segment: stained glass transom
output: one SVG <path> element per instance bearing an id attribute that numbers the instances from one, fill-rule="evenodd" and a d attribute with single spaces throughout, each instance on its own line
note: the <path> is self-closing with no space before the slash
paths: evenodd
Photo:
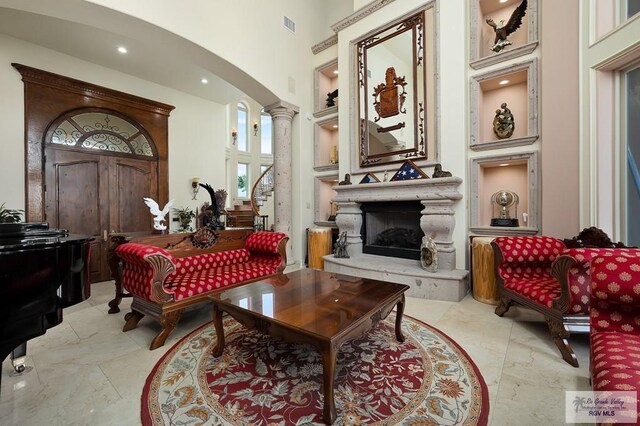
<path id="1" fill-rule="evenodd" d="M 60 145 L 78 147 L 91 150 L 109 151 L 114 153 L 131 154 L 153 158 L 154 154 L 151 144 L 145 135 L 136 126 L 122 118 L 114 115 L 102 112 L 85 112 L 66 118 L 56 127 L 51 136 L 51 143 Z"/>

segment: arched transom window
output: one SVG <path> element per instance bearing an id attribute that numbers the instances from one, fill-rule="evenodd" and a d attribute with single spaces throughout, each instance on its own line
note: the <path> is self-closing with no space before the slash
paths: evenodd
<path id="1" fill-rule="evenodd" d="M 48 141 L 52 144 L 66 147 L 92 151 L 105 151 L 110 153 L 137 156 L 148 158 L 157 158 L 155 147 L 150 137 L 140 125 L 120 114 L 110 110 L 103 109 L 75 111 L 65 114 L 54 121 L 50 129 Z"/>

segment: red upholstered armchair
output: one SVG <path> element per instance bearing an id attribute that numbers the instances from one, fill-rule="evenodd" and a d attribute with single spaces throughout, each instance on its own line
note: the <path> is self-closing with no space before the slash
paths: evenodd
<path id="1" fill-rule="evenodd" d="M 586 332 L 588 328 L 588 318 L 586 311 L 579 315 L 570 315 L 570 307 L 581 304 L 581 294 L 574 294 L 562 287 L 551 271 L 554 262 L 566 248 L 564 243 L 556 238 L 541 236 L 514 236 L 510 237 L 498 237 L 492 243 L 495 255 L 496 278 L 500 296 L 500 301 L 495 311 L 496 315 L 503 316 L 514 302 L 542 313 L 545 318 L 554 342 L 560 351 L 565 361 L 574 366 L 578 367 L 578 361 L 568 342 L 569 330 Z"/>
<path id="2" fill-rule="evenodd" d="M 578 361 L 568 341 L 571 332 L 585 333 L 589 332 L 589 311 L 590 261 L 595 255 L 608 256 L 635 256 L 640 255 L 640 250 L 631 248 L 567 248 L 561 240 L 555 238 L 542 236 L 497 237 L 492 243 L 496 257 L 496 274 L 501 301 L 495 311 L 498 316 L 503 316 L 514 301 L 544 314 L 553 339 L 565 361 L 578 368 Z"/>
<path id="3" fill-rule="evenodd" d="M 640 256 L 636 249 L 635 253 L 611 256 L 595 255 L 591 261 L 591 307 L 590 318 L 591 332 L 590 367 L 592 388 L 596 391 L 640 391 Z M 628 423 L 636 424 L 640 419 L 633 417 Z"/>

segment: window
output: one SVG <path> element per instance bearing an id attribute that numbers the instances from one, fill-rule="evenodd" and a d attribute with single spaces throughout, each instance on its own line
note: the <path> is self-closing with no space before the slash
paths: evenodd
<path id="1" fill-rule="evenodd" d="M 93 108 L 71 115 L 66 115 L 54 122 L 53 130 L 50 137 L 50 143 L 91 151 L 107 151 L 113 153 L 143 157 L 155 157 L 154 151 L 145 131 L 127 118 L 119 116 L 116 112 L 105 109 L 97 109 Z"/>
<path id="2" fill-rule="evenodd" d="M 640 117 L 640 65 L 636 65 L 634 68 L 624 73 L 625 89 L 624 87 L 625 99 L 624 107 L 625 111 L 626 131 L 626 155 L 627 159 L 626 174 L 626 244 L 630 246 L 640 246 L 640 221 L 637 219 L 640 213 L 640 122 L 637 118 Z"/>
<path id="3" fill-rule="evenodd" d="M 640 12 L 640 0 L 627 0 L 627 19 L 629 19 L 639 12 Z"/>
<path id="4" fill-rule="evenodd" d="M 244 163 L 238 163 L 237 172 L 237 192 L 238 198 L 248 198 L 249 184 L 248 179 L 248 164 Z"/>
<path id="5" fill-rule="evenodd" d="M 264 112 L 261 112 L 261 154 L 272 154 L 272 119 L 270 115 Z"/>
<path id="6" fill-rule="evenodd" d="M 238 131 L 237 140 L 237 149 L 240 151 L 248 151 L 247 135 L 248 133 L 248 110 L 245 104 L 241 103 L 238 103 L 237 110 Z"/>

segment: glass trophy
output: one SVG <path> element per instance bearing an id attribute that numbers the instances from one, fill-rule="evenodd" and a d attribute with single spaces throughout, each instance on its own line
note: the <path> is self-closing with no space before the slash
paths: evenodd
<path id="1" fill-rule="evenodd" d="M 519 202 L 519 197 L 515 192 L 504 190 L 500 190 L 491 196 L 492 213 L 493 217 L 490 224 L 491 226 L 514 227 L 519 227 L 519 222 L 517 218 L 517 206 Z"/>

